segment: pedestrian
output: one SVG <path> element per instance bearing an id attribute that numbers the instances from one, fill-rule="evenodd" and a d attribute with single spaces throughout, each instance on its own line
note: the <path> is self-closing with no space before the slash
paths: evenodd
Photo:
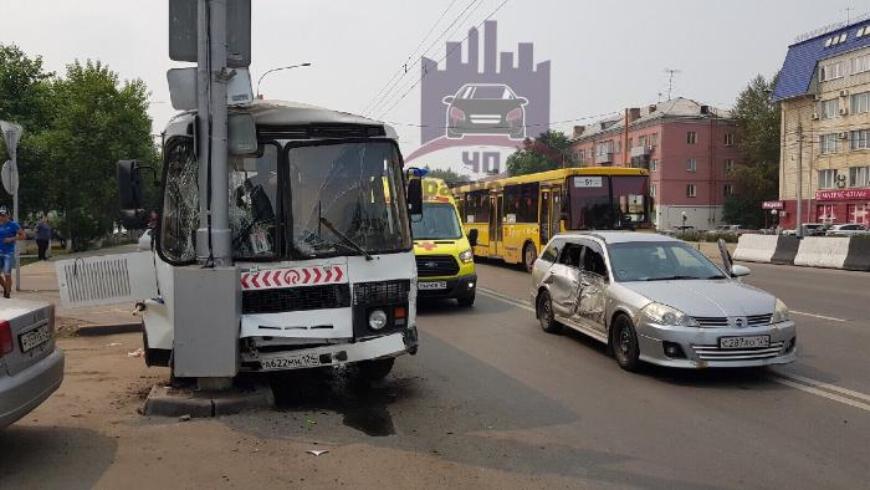
<path id="1" fill-rule="evenodd" d="M 47 260 L 47 255 L 46 253 L 49 247 L 52 234 L 52 230 L 45 217 L 42 217 L 36 227 L 35 232 L 35 238 L 38 249 L 38 260 Z"/>
<path id="2" fill-rule="evenodd" d="M 8 210 L 4 207 L 0 206 L 0 285 L 3 289 L 3 294 L 4 298 L 10 298 L 12 287 L 12 277 L 11 273 L 15 258 L 15 250 L 16 240 L 25 240 L 25 235 L 23 229 L 14 221 L 9 217 Z"/>

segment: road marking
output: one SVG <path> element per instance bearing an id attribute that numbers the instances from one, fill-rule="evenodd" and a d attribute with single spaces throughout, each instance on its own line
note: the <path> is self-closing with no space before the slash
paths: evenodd
<path id="1" fill-rule="evenodd" d="M 848 389 L 802 376 L 777 372 L 772 372 L 769 380 L 798 390 L 865 411 L 870 413 L 870 395 Z M 498 292 L 485 288 L 478 287 L 477 290 L 484 295 L 534 313 L 534 309 L 529 302 L 513 298 Z M 833 321 L 845 322 L 847 320 L 806 313 L 791 311 L 797 314 L 811 316 Z"/>
<path id="2" fill-rule="evenodd" d="M 798 315 L 811 317 L 830 321 L 839 322 L 846 322 L 849 320 L 839 318 L 822 315 L 792 310 L 790 310 L 790 314 L 791 313 Z"/>

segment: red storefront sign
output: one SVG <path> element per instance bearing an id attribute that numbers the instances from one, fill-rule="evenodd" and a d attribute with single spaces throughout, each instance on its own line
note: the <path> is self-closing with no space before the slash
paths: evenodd
<path id="1" fill-rule="evenodd" d="M 870 188 L 866 188 L 864 189 L 832 190 L 820 190 L 816 192 L 816 201 L 830 201 L 853 200 L 859 200 L 870 199 Z"/>
<path id="2" fill-rule="evenodd" d="M 783 201 L 764 201 L 762 204 L 762 209 L 769 210 L 780 210 L 784 209 L 784 205 Z"/>

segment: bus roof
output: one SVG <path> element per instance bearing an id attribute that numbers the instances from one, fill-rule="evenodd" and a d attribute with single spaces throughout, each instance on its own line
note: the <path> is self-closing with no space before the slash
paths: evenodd
<path id="1" fill-rule="evenodd" d="M 393 128 L 379 121 L 348 113 L 297 102 L 270 100 L 256 100 L 242 110 L 253 115 L 255 122 L 258 126 L 269 126 L 344 125 L 366 126 L 383 128 L 384 134 L 379 136 L 397 140 L 397 134 Z M 188 129 L 195 119 L 196 111 L 187 111 L 174 116 L 167 125 L 165 132 L 167 137 L 182 134 L 189 134 Z M 234 108 L 229 108 L 230 113 L 234 112 Z"/>
<path id="2" fill-rule="evenodd" d="M 454 192 L 467 192 L 473 190 L 486 189 L 488 188 L 545 181 L 561 181 L 570 176 L 577 175 L 604 175 L 627 176 L 644 176 L 648 175 L 648 170 L 639 168 L 594 166 L 592 167 L 576 167 L 553 170 L 505 178 L 483 182 L 465 184 L 454 189 Z"/>

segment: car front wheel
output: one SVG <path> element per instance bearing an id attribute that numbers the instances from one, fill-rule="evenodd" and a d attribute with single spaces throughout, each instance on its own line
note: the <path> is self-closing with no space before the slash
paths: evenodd
<path id="1" fill-rule="evenodd" d="M 539 294 L 536 305 L 536 315 L 543 330 L 548 333 L 557 334 L 561 332 L 561 326 L 555 319 L 552 306 L 552 302 L 549 294 L 545 291 Z"/>
<path id="2" fill-rule="evenodd" d="M 639 354 L 639 346 L 637 336 L 631 320 L 626 315 L 619 315 L 614 321 L 612 338 L 611 339 L 612 349 L 617 362 L 621 368 L 627 371 L 633 372 L 637 371 L 640 365 Z"/>

